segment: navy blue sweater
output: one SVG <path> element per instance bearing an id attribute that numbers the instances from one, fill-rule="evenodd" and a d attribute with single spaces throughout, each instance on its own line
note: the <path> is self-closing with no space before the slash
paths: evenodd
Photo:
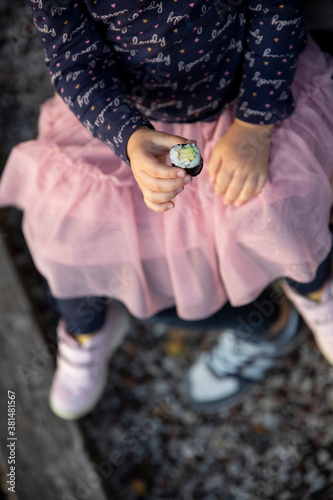
<path id="1" fill-rule="evenodd" d="M 288 0 L 283 4 L 276 0 L 194 0 L 190 3 L 183 1 L 121 0 L 28 0 L 39 37 L 45 51 L 46 61 L 54 87 L 69 107 L 89 130 L 127 162 L 126 147 L 129 136 L 137 126 L 150 125 L 150 120 L 173 122 L 189 122 L 212 119 L 228 105 L 237 100 L 237 118 L 254 124 L 272 124 L 289 116 L 293 111 L 293 101 L 290 90 L 298 57 L 307 42 L 303 21 L 303 0 Z"/>

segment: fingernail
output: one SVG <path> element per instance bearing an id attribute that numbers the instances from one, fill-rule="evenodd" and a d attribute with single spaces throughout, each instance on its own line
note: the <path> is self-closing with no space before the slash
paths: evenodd
<path id="1" fill-rule="evenodd" d="M 169 204 L 167 208 L 167 210 L 169 210 L 173 208 L 175 206 L 173 204 Z"/>
<path id="2" fill-rule="evenodd" d="M 227 200 L 223 200 L 223 204 L 225 205 L 229 205 L 230 203 L 231 202 Z"/>
<path id="3" fill-rule="evenodd" d="M 180 177 L 185 177 L 186 176 L 186 172 L 182 170 L 183 171 L 178 171 L 177 175 Z"/>
<path id="4" fill-rule="evenodd" d="M 194 140 L 186 140 L 187 145 L 188 144 L 192 143 L 196 144 L 196 141 Z"/>
<path id="5" fill-rule="evenodd" d="M 192 178 L 191 176 L 186 176 L 184 182 L 184 184 L 186 184 L 190 182 L 191 182 Z"/>
<path id="6" fill-rule="evenodd" d="M 234 204 L 235 206 L 239 206 L 243 203 L 239 201 L 235 201 Z"/>
<path id="7" fill-rule="evenodd" d="M 179 193 L 183 191 L 184 189 L 184 187 L 178 187 L 180 188 L 176 189 L 176 193 Z"/>

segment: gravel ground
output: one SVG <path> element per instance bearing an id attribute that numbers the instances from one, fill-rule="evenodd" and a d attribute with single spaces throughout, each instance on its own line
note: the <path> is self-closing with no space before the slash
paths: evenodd
<path id="1" fill-rule="evenodd" d="M 179 394 L 179 385 L 191 362 L 216 339 L 217 331 L 192 331 L 134 321 L 126 341 L 117 352 L 110 366 L 108 387 L 103 398 L 93 413 L 79 422 L 93 461 L 110 498 L 118 500 L 200 500 L 304 500 L 309 499 L 328 500 L 333 498 L 333 433 L 332 418 L 333 396 L 333 367 L 323 360 L 310 334 L 298 349 L 267 377 L 257 394 L 240 406 L 224 413 L 207 416 L 198 414 L 182 400 Z M 0 157 L 3 163 L 15 143 L 35 137 L 39 106 L 52 92 L 43 62 L 43 56 L 32 27 L 28 10 L 22 0 L 0 1 L 0 56 L 1 60 L 0 87 Z M 45 335 L 54 339 L 58 316 L 48 307 L 43 280 L 35 269 L 21 234 L 21 213 L 14 209 L 0 211 L 1 236 L 8 243 Z M 88 480 L 79 486 L 78 498 L 93 498 L 94 484 Z"/>

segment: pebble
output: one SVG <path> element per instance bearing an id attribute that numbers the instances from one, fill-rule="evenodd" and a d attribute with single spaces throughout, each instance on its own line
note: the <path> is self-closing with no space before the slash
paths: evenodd
<path id="1" fill-rule="evenodd" d="M 324 449 L 320 449 L 319 451 L 318 449 L 317 456 L 318 464 L 322 466 L 323 466 L 328 463 L 331 457 L 330 453 L 326 450 Z"/>
<path id="2" fill-rule="evenodd" d="M 312 484 L 310 490 L 310 494 L 316 493 L 317 492 L 321 490 L 326 486 L 327 482 L 327 480 L 325 476 L 321 475 L 322 476 L 317 477 Z"/>

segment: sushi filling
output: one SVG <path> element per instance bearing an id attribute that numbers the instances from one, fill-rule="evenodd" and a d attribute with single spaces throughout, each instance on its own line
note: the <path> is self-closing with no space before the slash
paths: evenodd
<path id="1" fill-rule="evenodd" d="M 201 156 L 199 148 L 194 144 L 179 144 L 172 147 L 169 154 L 170 159 L 173 165 L 179 167 L 188 169 L 189 168 L 193 168 L 199 165 L 201 160 Z"/>

